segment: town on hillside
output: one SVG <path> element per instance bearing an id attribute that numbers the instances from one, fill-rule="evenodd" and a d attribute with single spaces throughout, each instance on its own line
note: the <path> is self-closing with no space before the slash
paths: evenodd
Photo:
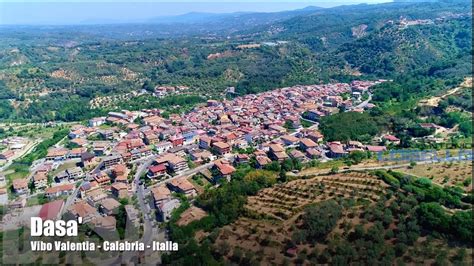
<path id="1" fill-rule="evenodd" d="M 318 129 L 318 121 L 322 117 L 343 111 L 360 112 L 375 107 L 370 102 L 370 87 L 385 81 L 354 81 L 350 84 L 342 83 L 315 85 L 294 86 L 222 101 L 208 100 L 206 104 L 182 115 L 172 114 L 165 118 L 161 109 L 134 111 L 109 112 L 107 116 L 90 119 L 87 124 L 72 124 L 66 139 L 48 149 L 45 156 L 33 162 L 26 178 L 14 179 L 9 189 L 3 176 L 1 203 L 10 207 L 1 225 L 4 230 L 28 225 L 29 217 L 46 214 L 48 218 L 58 218 L 66 214 L 73 218 L 81 217 L 85 221 L 103 229 L 115 231 L 117 223 L 115 216 L 122 202 L 126 202 L 126 215 L 134 222 L 140 222 L 139 213 L 151 214 L 144 217 L 155 223 L 167 221 L 172 213 L 180 204 L 178 193 L 191 198 L 208 188 L 219 186 L 220 179 L 230 179 L 237 165 L 252 161 L 255 168 L 262 169 L 274 161 L 282 162 L 288 158 L 303 163 L 313 160 L 325 161 L 340 157 L 354 150 L 383 151 L 385 146 L 368 146 L 357 143 L 325 142 L 324 137 Z M 9 148 L 0 155 L 2 160 L 11 161 L 28 145 L 28 138 L 11 138 L 4 141 Z M 27 203 L 29 198 L 42 196 L 45 204 L 31 206 Z M 394 136 L 385 136 L 390 141 L 398 141 Z"/>

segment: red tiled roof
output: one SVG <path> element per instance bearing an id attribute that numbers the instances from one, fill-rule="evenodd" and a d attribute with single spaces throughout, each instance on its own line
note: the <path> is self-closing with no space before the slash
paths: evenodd
<path id="1" fill-rule="evenodd" d="M 163 164 L 158 164 L 160 165 L 152 166 L 148 169 L 153 173 L 161 172 L 166 170 L 166 166 Z"/>
<path id="2" fill-rule="evenodd" d="M 60 185 L 49 188 L 48 187 L 45 191 L 46 194 L 51 194 L 56 193 L 62 191 L 66 191 L 75 189 L 74 188 L 74 184 L 63 184 L 65 185 Z"/>
<path id="3" fill-rule="evenodd" d="M 57 200 L 45 204 L 43 205 L 42 206 L 39 213 L 39 217 L 43 220 L 52 220 L 56 219 L 64 204 L 64 200 Z"/>

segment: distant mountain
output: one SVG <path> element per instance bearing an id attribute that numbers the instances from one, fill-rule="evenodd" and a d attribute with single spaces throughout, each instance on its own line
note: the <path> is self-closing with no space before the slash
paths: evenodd
<path id="1" fill-rule="evenodd" d="M 204 23 L 219 20 L 226 19 L 235 16 L 241 16 L 239 15 L 254 13 L 252 12 L 246 12 L 224 13 L 217 13 L 195 12 L 191 12 L 185 14 L 173 16 L 165 16 L 148 19 L 146 22 L 151 23 L 165 24 L 182 23 Z"/>
<path id="2" fill-rule="evenodd" d="M 237 26 L 239 27 L 244 26 L 255 26 L 272 23 L 289 19 L 296 16 L 307 15 L 324 8 L 313 6 L 309 6 L 304 8 L 295 10 L 276 12 L 244 12 L 222 13 L 215 13 L 193 12 L 175 16 L 169 16 L 153 18 L 146 21 L 147 23 L 160 24 L 197 24 L 201 26 L 210 26 L 207 28 L 218 29 L 228 29 Z"/>

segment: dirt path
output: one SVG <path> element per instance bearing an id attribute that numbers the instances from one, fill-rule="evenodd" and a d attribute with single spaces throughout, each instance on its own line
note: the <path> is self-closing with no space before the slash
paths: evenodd
<path id="1" fill-rule="evenodd" d="M 444 94 L 440 96 L 435 96 L 428 99 L 425 99 L 420 101 L 420 105 L 436 107 L 438 106 L 440 101 L 445 98 L 458 92 L 459 90 L 467 88 L 472 88 L 472 77 L 466 77 L 463 82 L 459 86 L 455 88 L 450 90 Z"/>

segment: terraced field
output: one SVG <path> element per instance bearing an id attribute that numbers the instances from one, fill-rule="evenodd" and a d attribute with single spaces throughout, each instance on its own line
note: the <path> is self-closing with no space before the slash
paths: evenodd
<path id="1" fill-rule="evenodd" d="M 249 197 L 246 207 L 246 216 L 241 218 L 234 223 L 223 228 L 216 243 L 216 247 L 222 253 L 226 253 L 227 246 L 236 247 L 226 254 L 231 260 L 240 253 L 244 253 L 246 257 L 252 256 L 269 263 L 281 264 L 289 259 L 285 252 L 285 243 L 289 242 L 305 206 L 309 204 L 334 199 L 342 202 L 348 200 L 353 208 L 344 211 L 345 218 L 341 219 L 341 223 L 346 223 L 350 220 L 354 224 L 359 224 L 359 207 L 375 204 L 384 195 L 387 184 L 368 173 L 350 172 L 350 173 L 322 176 L 317 176 L 309 179 L 297 180 L 275 186 L 261 191 L 255 196 Z M 298 249 L 312 249 L 307 245 L 299 245 Z M 325 244 L 317 244 L 323 248 Z"/>
<path id="2" fill-rule="evenodd" d="M 366 173 L 353 172 L 349 173 L 326 176 L 318 176 L 311 179 L 301 180 L 297 180 L 270 188 L 262 191 L 255 196 L 249 198 L 246 208 L 255 215 L 266 216 L 277 220 L 284 221 L 301 212 L 304 206 L 311 203 L 317 202 L 339 197 L 346 197 L 355 200 L 367 200 L 371 202 L 376 202 L 384 192 L 387 185 L 382 181 Z"/>
<path id="3" fill-rule="evenodd" d="M 331 175 L 316 176 L 306 179 L 296 180 L 261 190 L 257 195 L 248 198 L 244 215 L 235 222 L 220 229 L 218 236 L 213 245 L 213 250 L 228 261 L 233 263 L 249 265 L 256 263 L 263 265 L 283 265 L 287 264 L 310 265 L 325 263 L 333 263 L 336 257 L 344 257 L 346 263 L 392 263 L 396 260 L 402 263 L 427 264 L 446 262 L 471 263 L 472 250 L 459 246 L 448 246 L 445 240 L 435 238 L 422 234 L 412 211 L 419 203 L 403 192 L 392 188 L 374 175 L 364 172 L 348 172 Z M 340 214 L 322 238 L 310 242 L 297 239 L 302 230 L 313 230 L 331 219 L 327 217 L 316 218 L 316 221 L 325 221 L 321 224 L 305 225 L 309 205 L 317 209 L 323 204 L 334 200 L 341 210 Z"/>

